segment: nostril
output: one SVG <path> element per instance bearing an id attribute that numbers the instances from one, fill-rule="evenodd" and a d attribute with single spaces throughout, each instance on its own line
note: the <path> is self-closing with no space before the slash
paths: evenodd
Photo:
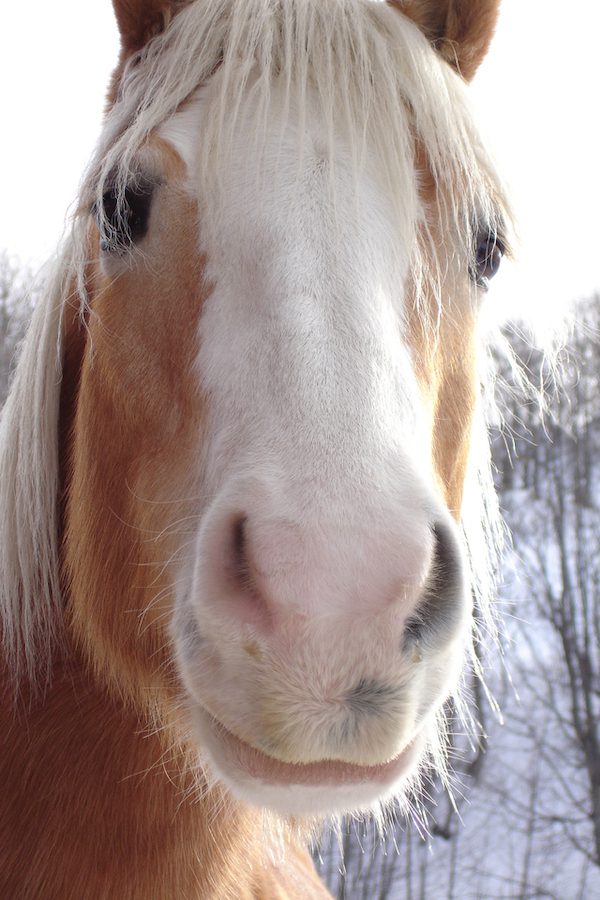
<path id="1" fill-rule="evenodd" d="M 434 549 L 432 563 L 425 588 L 416 610 L 408 619 L 405 625 L 403 635 L 403 647 L 407 649 L 421 642 L 436 643 L 441 639 L 452 639 L 464 618 L 466 605 L 465 588 L 460 551 L 457 540 L 449 526 L 444 523 L 437 522 L 430 526 L 434 539 Z"/>
<path id="2" fill-rule="evenodd" d="M 252 589 L 253 586 L 247 554 L 247 545 L 246 526 L 247 520 L 245 516 L 241 516 L 234 521 L 232 532 L 231 556 L 230 563 L 231 575 L 238 585 L 244 589 Z"/>
<path id="3" fill-rule="evenodd" d="M 237 515 L 232 519 L 228 532 L 226 547 L 224 568 L 229 588 L 223 592 L 222 603 L 228 606 L 238 620 L 253 625 L 264 627 L 271 623 L 271 616 L 252 559 L 252 548 L 249 536 L 249 525 L 247 515 Z"/>
<path id="4" fill-rule="evenodd" d="M 462 575 L 459 551 L 455 539 L 447 525 L 435 522 L 431 529 L 435 540 L 434 557 L 434 573 L 435 586 L 439 592 L 449 591 L 454 593 L 458 587 L 462 585 Z"/>

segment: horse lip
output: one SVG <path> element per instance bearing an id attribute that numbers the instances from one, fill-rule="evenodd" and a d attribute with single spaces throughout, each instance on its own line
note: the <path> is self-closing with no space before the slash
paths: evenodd
<path id="1" fill-rule="evenodd" d="M 417 735 L 392 759 L 376 765 L 367 765 L 328 759 L 306 763 L 289 763 L 278 760 L 233 734 L 212 716 L 207 716 L 212 739 L 216 744 L 214 756 L 246 777 L 275 786 L 321 786 L 336 787 L 369 783 L 387 785 L 409 770 L 420 755 L 422 744 L 421 736 Z"/>

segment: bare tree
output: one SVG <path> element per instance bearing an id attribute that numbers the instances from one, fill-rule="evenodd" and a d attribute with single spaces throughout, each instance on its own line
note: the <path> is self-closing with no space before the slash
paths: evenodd
<path id="1" fill-rule="evenodd" d="M 561 403 L 553 421 L 546 425 L 545 453 L 535 457 L 533 466 L 520 474 L 528 503 L 524 511 L 523 502 L 506 503 L 517 547 L 523 560 L 524 582 L 528 588 L 528 614 L 537 627 L 521 629 L 521 646 L 528 646 L 527 667 L 521 659 L 519 670 L 543 713 L 543 733 L 537 735 L 538 752 L 553 766 L 555 782 L 561 784 L 564 798 L 568 796 L 570 809 L 560 822 L 565 838 L 596 867 L 600 867 L 600 508 L 598 451 L 600 443 L 599 346 L 591 337 L 600 333 L 600 300 L 596 297 L 577 308 L 579 325 L 571 344 L 572 359 L 566 367 L 566 381 Z M 585 840 L 581 827 L 586 822 L 592 843 Z"/>

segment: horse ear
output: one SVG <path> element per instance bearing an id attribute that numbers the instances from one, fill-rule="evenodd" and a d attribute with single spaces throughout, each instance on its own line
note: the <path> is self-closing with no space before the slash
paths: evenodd
<path id="1" fill-rule="evenodd" d="M 164 31 L 177 12 L 188 4 L 192 0 L 112 0 L 115 15 L 121 38 L 121 49 L 117 66 L 112 75 L 107 94 L 107 110 L 111 108 L 118 97 L 119 87 L 126 64 L 132 55 L 143 49 L 152 38 Z"/>
<path id="2" fill-rule="evenodd" d="M 444 59 L 458 71 L 466 81 L 470 81 L 486 54 L 494 32 L 499 12 L 500 0 L 389 0 L 389 2 L 417 24 Z"/>
<path id="3" fill-rule="evenodd" d="M 121 38 L 122 55 L 127 57 L 140 50 L 155 36 L 165 30 L 169 22 L 179 9 L 186 5 L 189 0 L 113 0 L 113 6 Z"/>

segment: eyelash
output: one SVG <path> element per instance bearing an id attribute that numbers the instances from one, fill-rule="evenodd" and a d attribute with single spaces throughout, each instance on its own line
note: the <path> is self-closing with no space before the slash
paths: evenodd
<path id="1" fill-rule="evenodd" d="M 100 245 L 102 252 L 123 252 L 142 239 L 147 233 L 155 184 L 148 180 L 141 178 L 127 186 L 120 197 L 115 187 L 110 187 L 103 193 L 101 212 L 95 204 L 94 209 L 101 236 Z"/>
<path id="2" fill-rule="evenodd" d="M 476 238 L 470 272 L 472 280 L 481 288 L 487 289 L 489 282 L 498 272 L 502 259 L 506 252 L 506 245 L 495 229 L 479 230 Z"/>

